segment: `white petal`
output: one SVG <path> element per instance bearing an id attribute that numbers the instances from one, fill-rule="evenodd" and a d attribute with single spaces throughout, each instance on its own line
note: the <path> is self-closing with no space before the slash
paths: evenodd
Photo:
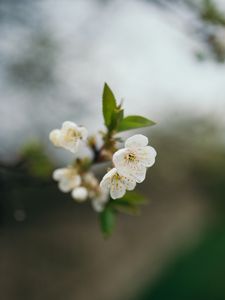
<path id="1" fill-rule="evenodd" d="M 125 143 L 125 147 L 128 148 L 132 148 L 143 147 L 147 145 L 148 143 L 148 138 L 145 136 L 141 134 L 136 134 L 138 135 L 135 135 L 127 139 Z"/>
<path id="2" fill-rule="evenodd" d="M 66 193 L 67 192 L 71 191 L 72 190 L 71 185 L 71 184 L 70 180 L 64 179 L 60 181 L 59 182 L 58 186 L 61 191 Z"/>
<path id="3" fill-rule="evenodd" d="M 131 178 L 130 178 L 123 176 L 121 179 L 121 181 L 124 185 L 126 189 L 127 190 L 131 191 L 132 189 L 133 191 L 136 185 L 136 183 L 135 179 Z"/>
<path id="4" fill-rule="evenodd" d="M 77 130 L 78 127 L 76 123 L 70 121 L 67 121 L 63 122 L 62 126 L 62 130 L 67 130 L 71 128 Z"/>
<path id="5" fill-rule="evenodd" d="M 135 171 L 133 171 L 132 175 L 132 179 L 133 177 L 135 181 L 136 179 L 136 182 L 140 183 L 144 181 L 146 177 L 146 167 L 142 166 L 141 166 Z"/>
<path id="6" fill-rule="evenodd" d="M 80 128 L 78 129 L 81 135 L 82 140 L 86 140 L 88 135 L 88 132 L 86 128 L 81 126 L 82 127 L 78 127 Z"/>
<path id="7" fill-rule="evenodd" d="M 110 190 L 110 194 L 112 199 L 115 199 L 123 197 L 126 192 L 126 189 L 124 185 L 119 179 L 113 178 Z"/>
<path id="8" fill-rule="evenodd" d="M 100 183 L 100 187 L 103 192 L 105 192 L 109 191 L 111 183 L 111 178 L 109 177 L 104 178 L 104 176 L 102 180 Z"/>
<path id="9" fill-rule="evenodd" d="M 117 151 L 113 154 L 113 158 L 112 159 L 115 166 L 118 170 L 122 168 L 126 168 L 127 164 L 128 164 L 126 158 L 126 156 L 130 153 L 129 149 L 121 149 Z"/>
<path id="10" fill-rule="evenodd" d="M 123 167 L 118 168 L 118 173 L 123 176 L 125 177 L 134 179 L 135 181 L 139 183 L 143 181 L 145 181 L 144 180 L 146 176 L 146 167 L 139 163 L 131 163 Z"/>
<path id="11" fill-rule="evenodd" d="M 70 191 L 81 184 L 81 179 L 80 175 L 76 174 L 77 173 L 71 175 L 70 172 L 72 172 L 71 170 L 64 168 L 66 169 L 59 169 L 55 171 L 55 174 L 53 174 L 54 178 L 54 179 L 59 181 L 59 185 L 58 183 L 59 189 L 63 192 L 68 192 Z M 57 178 L 59 179 L 56 179 Z"/>
<path id="12" fill-rule="evenodd" d="M 155 162 L 155 158 L 157 153 L 156 152 L 154 148 L 150 146 L 145 146 L 147 147 L 143 147 L 136 150 L 136 152 L 138 156 L 139 161 L 145 166 L 147 167 L 151 167 Z"/>
<path id="13" fill-rule="evenodd" d="M 65 168 L 61 168 L 54 170 L 54 171 L 52 175 L 53 179 L 57 181 L 64 177 L 65 176 L 65 172 L 68 170 Z"/>
<path id="14" fill-rule="evenodd" d="M 49 135 L 49 138 L 52 143 L 56 146 L 59 147 L 60 145 L 60 141 L 61 131 L 57 129 L 53 130 L 52 130 Z"/>
<path id="15" fill-rule="evenodd" d="M 117 169 L 116 168 L 112 168 L 111 170 L 107 172 L 107 173 L 103 178 L 103 179 L 106 178 L 110 177 L 111 178 L 117 173 Z"/>
<path id="16" fill-rule="evenodd" d="M 109 191 L 111 184 L 112 177 L 116 174 L 117 171 L 116 168 L 114 168 L 112 169 L 104 175 L 104 176 L 100 183 L 100 188 L 105 192 Z"/>
<path id="17" fill-rule="evenodd" d="M 82 202 L 86 200 L 88 196 L 88 192 L 86 188 L 84 187 L 78 187 L 74 189 L 73 189 L 72 193 L 72 197 L 76 200 L 80 202 Z"/>
<path id="18" fill-rule="evenodd" d="M 76 153 L 78 151 L 79 143 L 80 145 L 80 140 L 78 139 L 76 140 L 75 140 L 71 142 L 65 142 L 63 139 L 61 142 L 61 146 L 66 149 L 73 153 Z"/>

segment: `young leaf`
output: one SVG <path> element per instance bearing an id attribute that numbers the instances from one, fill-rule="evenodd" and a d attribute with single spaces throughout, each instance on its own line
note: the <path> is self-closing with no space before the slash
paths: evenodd
<path id="1" fill-rule="evenodd" d="M 107 84 L 108 83 L 105 83 L 103 91 L 102 102 L 103 100 L 102 105 L 104 120 L 106 127 L 109 128 L 111 124 L 112 118 L 113 113 L 116 108 L 116 101 L 115 97 L 113 93 Z"/>
<path id="2" fill-rule="evenodd" d="M 119 199 L 119 200 L 128 202 L 134 204 L 144 204 L 148 202 L 148 200 L 141 194 L 137 192 L 132 191 L 128 191 L 123 197 L 124 198 Z"/>
<path id="3" fill-rule="evenodd" d="M 119 107 L 115 107 L 117 108 L 113 111 L 111 119 L 111 123 L 109 127 L 110 130 L 117 130 L 118 126 L 122 120 L 123 118 L 124 110 Z"/>
<path id="4" fill-rule="evenodd" d="M 115 214 L 116 214 L 115 210 L 109 207 L 106 207 L 103 212 L 100 213 L 100 224 L 102 232 L 103 233 L 105 237 L 107 237 L 111 235 L 114 229 L 115 225 L 116 218 Z"/>
<path id="5" fill-rule="evenodd" d="M 144 117 L 136 115 L 130 115 L 132 116 L 128 116 L 124 118 L 123 118 L 119 125 L 117 129 L 118 131 L 119 132 L 127 130 L 136 129 L 136 128 L 145 127 L 151 126 L 155 124 L 156 123 Z"/>

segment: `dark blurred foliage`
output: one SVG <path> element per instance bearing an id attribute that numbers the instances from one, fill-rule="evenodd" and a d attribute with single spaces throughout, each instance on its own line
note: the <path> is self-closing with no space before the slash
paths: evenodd
<path id="1" fill-rule="evenodd" d="M 223 13 L 218 9 L 215 3 L 211 0 L 204 0 L 203 3 L 203 5 L 201 11 L 201 16 L 203 20 L 210 23 L 220 25 L 225 25 L 225 17 Z"/>
<path id="2" fill-rule="evenodd" d="M 151 288 L 147 288 L 134 299 L 145 300 L 171 300 L 181 299 L 186 300 L 194 299 L 205 300 L 221 300 L 225 299 L 225 287 L 224 283 L 225 273 L 225 221 L 223 226 L 215 227 L 207 232 L 199 245 L 195 248 L 188 252 L 184 253 L 168 267 L 166 271 Z"/>
<path id="3" fill-rule="evenodd" d="M 196 182 L 204 195 L 209 199 L 212 209 L 216 210 L 216 213 L 223 218 L 225 218 L 225 151 L 224 146 L 217 149 L 212 149 L 211 153 L 206 153 L 202 155 L 202 157 L 195 161 L 193 166 L 192 173 L 193 178 L 195 178 Z"/>
<path id="4" fill-rule="evenodd" d="M 21 161 L 23 161 L 23 166 L 25 169 L 28 175 L 48 181 L 51 176 L 51 174 L 53 170 L 53 162 L 51 162 L 50 158 L 45 154 L 44 150 L 41 145 L 41 144 L 36 141 L 29 144 L 25 145 L 21 152 Z"/>
<path id="5" fill-rule="evenodd" d="M 204 0 L 202 8 L 200 12 L 200 15 L 203 21 L 214 26 L 215 26 L 214 31 L 214 32 L 209 33 L 207 39 L 209 45 L 217 61 L 222 62 L 224 62 L 225 58 L 225 43 L 224 45 L 225 37 L 225 14 L 220 11 L 213 0 Z M 220 33 L 222 30 L 222 34 Z"/>
<path id="6" fill-rule="evenodd" d="M 45 153 L 42 146 L 37 142 L 33 142 L 25 145 L 15 162 L 10 163 L 0 162 L 0 181 L 1 217 L 0 221 L 2 225 L 10 224 L 15 221 L 24 221 L 27 215 L 26 206 L 28 205 L 32 211 L 36 211 L 36 205 L 42 204 L 47 206 L 49 202 L 41 203 L 39 200 L 38 193 L 44 189 L 48 188 L 51 182 L 51 174 L 53 170 L 53 163 Z"/>

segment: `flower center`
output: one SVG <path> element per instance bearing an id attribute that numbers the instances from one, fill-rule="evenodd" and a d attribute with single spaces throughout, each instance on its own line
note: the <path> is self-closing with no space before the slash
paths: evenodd
<path id="1" fill-rule="evenodd" d="M 117 173 L 113 176 L 113 180 L 114 178 L 117 182 L 118 181 L 123 177 L 121 176 Z"/>
<path id="2" fill-rule="evenodd" d="M 81 138 L 81 137 L 80 133 L 73 129 L 68 129 L 65 137 L 66 141 L 70 142 L 74 140 L 75 139 Z"/>
<path id="3" fill-rule="evenodd" d="M 133 162 L 136 160 L 136 156 L 135 153 L 130 152 L 130 154 L 129 152 L 126 156 L 126 160 Z"/>

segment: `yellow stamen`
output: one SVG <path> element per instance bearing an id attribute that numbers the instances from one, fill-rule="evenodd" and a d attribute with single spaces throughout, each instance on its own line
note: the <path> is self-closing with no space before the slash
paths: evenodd
<path id="1" fill-rule="evenodd" d="M 130 152 L 130 153 L 126 155 L 126 160 L 132 161 L 132 162 L 136 160 L 136 155 L 135 154 Z"/>

